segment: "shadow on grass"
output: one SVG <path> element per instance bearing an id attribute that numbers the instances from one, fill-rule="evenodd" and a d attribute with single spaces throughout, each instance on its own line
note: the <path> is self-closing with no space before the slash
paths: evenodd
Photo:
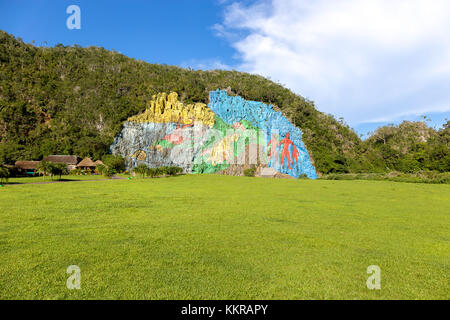
<path id="1" fill-rule="evenodd" d="M 112 180 L 118 180 L 127 179 L 127 178 L 119 176 L 113 176 L 111 177 L 103 177 L 100 179 L 83 179 L 71 178 L 67 178 L 44 180 L 38 180 L 21 182 L 17 181 L 11 181 L 4 183 L 0 183 L 0 185 L 4 186 L 9 185 L 15 185 L 36 184 L 48 184 L 52 183 L 71 182 L 86 182 Z"/>
<path id="2" fill-rule="evenodd" d="M 65 182 L 82 181 L 84 180 L 74 179 L 56 179 L 52 180 L 43 180 L 39 181 L 21 182 L 16 182 L 18 181 L 3 183 L 2 185 L 15 185 L 34 184 L 45 184 L 50 183 Z"/>
<path id="3" fill-rule="evenodd" d="M 172 175 L 165 175 L 150 177 L 148 176 L 144 177 L 140 176 L 130 177 L 124 178 L 127 179 L 140 179 L 138 180 L 145 179 L 151 179 L 168 178 L 174 178 L 179 176 L 183 176 L 187 174 L 183 173 L 182 174 Z"/>

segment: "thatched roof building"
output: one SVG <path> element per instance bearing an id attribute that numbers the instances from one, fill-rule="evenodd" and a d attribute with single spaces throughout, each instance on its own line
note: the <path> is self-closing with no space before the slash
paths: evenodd
<path id="1" fill-rule="evenodd" d="M 76 164 L 82 159 L 75 155 L 50 155 L 46 157 L 42 160 L 54 163 L 64 163 L 68 165 L 78 165 Z"/>
<path id="2" fill-rule="evenodd" d="M 39 161 L 16 161 L 15 163 L 15 167 L 20 170 L 36 170 L 38 165 L 41 162 Z"/>
<path id="3" fill-rule="evenodd" d="M 16 161 L 14 166 L 20 174 L 30 174 L 34 175 L 37 171 L 37 167 L 40 162 L 41 161 Z"/>
<path id="4" fill-rule="evenodd" d="M 104 163 L 100 160 L 96 160 L 95 163 L 97 166 L 100 165 L 104 165 Z"/>
<path id="5" fill-rule="evenodd" d="M 89 157 L 87 157 L 82 160 L 82 161 L 77 164 L 77 168 L 86 169 L 95 169 L 97 165 L 97 164 L 92 161 Z"/>
<path id="6" fill-rule="evenodd" d="M 53 163 L 64 163 L 66 164 L 68 169 L 71 170 L 75 169 L 77 164 L 80 162 L 81 158 L 75 155 L 49 155 L 43 159 L 43 161 L 47 161 Z"/>

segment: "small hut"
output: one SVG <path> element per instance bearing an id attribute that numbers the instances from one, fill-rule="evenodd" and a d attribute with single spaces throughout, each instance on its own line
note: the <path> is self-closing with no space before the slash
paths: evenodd
<path id="1" fill-rule="evenodd" d="M 82 160 L 82 161 L 78 163 L 76 167 L 81 169 L 84 170 L 95 170 L 97 164 L 92 161 L 89 157 L 87 157 Z"/>
<path id="2" fill-rule="evenodd" d="M 38 161 L 16 161 L 15 164 L 15 168 L 17 169 L 20 174 L 35 175 L 37 171 L 37 167 L 40 162 Z"/>
<path id="3" fill-rule="evenodd" d="M 104 164 L 101 160 L 97 160 L 94 162 L 96 165 L 96 166 L 100 165 L 104 165 Z"/>

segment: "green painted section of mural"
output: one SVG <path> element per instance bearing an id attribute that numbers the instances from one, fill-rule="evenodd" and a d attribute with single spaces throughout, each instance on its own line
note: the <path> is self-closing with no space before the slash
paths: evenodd
<path id="1" fill-rule="evenodd" d="M 212 129 L 215 129 L 222 134 L 218 137 L 214 135 L 203 145 L 202 151 L 194 160 L 193 173 L 216 173 L 227 169 L 235 161 L 231 161 L 245 153 L 245 147 L 252 143 L 260 145 L 261 138 L 259 134 L 255 135 L 247 135 L 246 132 L 249 128 L 259 133 L 259 129 L 254 127 L 249 121 L 241 121 L 240 126 L 236 125 L 237 126 L 229 125 L 218 116 L 214 116 L 215 121 Z M 223 162 L 215 161 L 223 155 Z"/>

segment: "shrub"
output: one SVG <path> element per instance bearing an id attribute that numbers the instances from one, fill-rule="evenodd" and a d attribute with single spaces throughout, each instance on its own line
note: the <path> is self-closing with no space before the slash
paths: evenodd
<path id="1" fill-rule="evenodd" d="M 168 175 L 174 175 L 175 173 L 174 167 L 166 167 L 165 169 L 165 173 Z"/>
<path id="2" fill-rule="evenodd" d="M 153 178 L 158 175 L 158 169 L 156 168 L 148 168 L 147 171 L 147 176 L 151 177 L 152 178 Z"/>
<path id="3" fill-rule="evenodd" d="M 133 167 L 133 172 L 142 176 L 143 179 L 147 173 L 149 169 L 149 167 L 147 165 L 143 164 L 139 164 L 139 165 L 134 168 Z"/>
<path id="4" fill-rule="evenodd" d="M 76 168 L 70 171 L 71 176 L 72 175 L 81 175 L 81 173 L 82 173 L 80 168 Z"/>
<path id="5" fill-rule="evenodd" d="M 301 175 L 297 178 L 300 179 L 308 179 L 308 176 L 305 174 L 304 173 L 300 174 Z"/>
<path id="6" fill-rule="evenodd" d="M 116 174 L 116 171 L 112 168 L 104 166 L 104 168 L 102 170 L 102 175 L 108 178 L 110 178 Z"/>
<path id="7" fill-rule="evenodd" d="M 320 179 L 331 180 L 367 180 L 388 181 L 418 183 L 448 184 L 450 183 L 450 173 L 442 173 L 434 171 L 423 171 L 416 173 L 401 173 L 394 171 L 392 172 L 383 174 L 379 173 L 353 174 L 331 174 L 322 176 Z"/>
<path id="8" fill-rule="evenodd" d="M 248 177 L 255 177 L 256 171 L 256 169 L 254 168 L 251 168 L 244 170 L 244 175 Z"/>
<path id="9" fill-rule="evenodd" d="M 100 165 L 97 165 L 96 170 L 99 174 L 103 174 L 103 172 L 106 168 L 106 166 L 102 164 L 98 164 Z"/>
<path id="10" fill-rule="evenodd" d="M 10 175 L 10 171 L 5 167 L 0 167 L 0 183 L 7 183 L 9 179 Z"/>
<path id="11" fill-rule="evenodd" d="M 182 173 L 183 169 L 179 167 L 173 166 L 171 167 L 165 167 L 165 173 L 169 175 L 176 175 Z"/>

